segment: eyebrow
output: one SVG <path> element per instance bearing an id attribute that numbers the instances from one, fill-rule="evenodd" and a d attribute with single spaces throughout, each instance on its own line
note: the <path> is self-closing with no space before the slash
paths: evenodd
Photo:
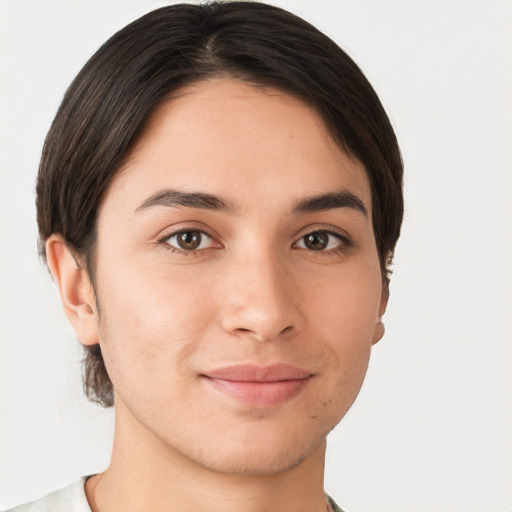
<path id="1" fill-rule="evenodd" d="M 186 192 L 173 189 L 163 189 L 152 195 L 136 208 L 136 212 L 142 211 L 156 206 L 179 207 L 179 206 L 219 211 L 233 214 L 237 212 L 236 206 L 231 202 L 211 194 L 200 192 Z M 292 213 L 302 214 L 323 211 L 340 208 L 349 208 L 358 211 L 367 217 L 368 215 L 367 210 L 362 201 L 357 196 L 345 189 L 303 198 L 296 203 L 292 208 Z"/>
<path id="2" fill-rule="evenodd" d="M 171 189 L 164 189 L 153 194 L 140 205 L 136 210 L 136 212 L 145 210 L 155 206 L 159 206 L 176 207 L 180 206 L 220 211 L 230 213 L 235 213 L 236 209 L 233 204 L 215 195 L 199 192 L 187 192 Z"/>
<path id="3" fill-rule="evenodd" d="M 344 189 L 341 190 L 304 198 L 299 201 L 292 209 L 292 213 L 298 213 L 300 214 L 323 211 L 339 208 L 347 208 L 355 210 L 361 213 L 366 217 L 368 217 L 368 212 L 361 199 L 352 193 Z"/>

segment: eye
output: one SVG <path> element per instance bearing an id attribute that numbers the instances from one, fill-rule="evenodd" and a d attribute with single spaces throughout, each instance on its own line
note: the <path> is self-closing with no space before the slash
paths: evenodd
<path id="1" fill-rule="evenodd" d="M 209 235 L 202 231 L 198 230 L 182 230 L 166 238 L 163 242 L 175 249 L 183 251 L 196 251 L 209 248 L 213 245 L 213 240 Z"/>
<path id="2" fill-rule="evenodd" d="M 340 248 L 344 243 L 343 238 L 338 234 L 326 231 L 315 231 L 302 236 L 296 244 L 298 248 L 314 251 L 328 251 Z"/>

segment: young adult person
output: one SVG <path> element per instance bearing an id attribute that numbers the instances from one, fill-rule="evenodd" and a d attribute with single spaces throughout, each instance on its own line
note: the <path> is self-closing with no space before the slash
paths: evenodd
<path id="1" fill-rule="evenodd" d="M 383 337 L 390 264 L 402 221 L 402 164 L 396 138 L 376 94 L 357 66 L 337 45 L 306 22 L 281 9 L 259 3 L 231 2 L 163 7 L 143 16 L 111 37 L 88 62 L 68 89 L 45 142 L 37 184 L 37 206 L 41 249 L 60 292 L 64 310 L 86 352 L 83 386 L 89 398 L 107 407 L 115 405 L 116 425 L 111 463 L 104 473 L 85 477 L 70 487 L 14 510 L 111 512 L 136 510 L 209 511 L 316 511 L 340 510 L 322 489 L 326 437 L 352 405 L 362 384 L 372 345 Z"/>

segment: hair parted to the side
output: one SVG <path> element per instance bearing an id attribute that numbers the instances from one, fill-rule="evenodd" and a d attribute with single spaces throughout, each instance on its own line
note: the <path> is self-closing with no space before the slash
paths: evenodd
<path id="1" fill-rule="evenodd" d="M 336 142 L 364 165 L 370 181 L 375 238 L 384 279 L 388 279 L 389 267 L 400 231 L 403 214 L 402 180 L 403 166 L 395 134 L 377 95 L 356 64 L 331 40 L 307 22 L 282 9 L 259 2 L 214 2 L 202 5 L 178 4 L 157 9 L 143 16 L 116 33 L 92 56 L 67 90 L 45 141 L 37 182 L 37 210 L 41 255 L 45 259 L 45 242 L 51 234 L 61 234 L 70 248 L 79 258 L 94 285 L 96 226 L 99 205 L 106 191 L 155 108 L 180 88 L 214 77 L 231 77 L 261 86 L 275 87 L 298 97 L 318 112 Z M 89 399 L 106 407 L 113 405 L 113 389 L 104 364 L 99 345 L 86 348 L 84 363 L 84 390 Z"/>

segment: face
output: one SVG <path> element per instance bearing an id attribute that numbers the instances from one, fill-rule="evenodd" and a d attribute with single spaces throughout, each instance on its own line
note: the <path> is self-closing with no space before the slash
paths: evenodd
<path id="1" fill-rule="evenodd" d="M 383 334 L 378 320 L 386 305 L 371 218 L 371 195 L 367 177 L 360 163 L 347 156 L 332 140 L 320 118 L 299 100 L 273 89 L 263 89 L 229 80 L 216 80 L 189 87 L 159 107 L 103 200 L 98 219 L 96 290 L 101 316 L 94 315 L 103 355 L 116 392 L 116 406 L 125 422 L 135 424 L 169 451 L 215 471 L 251 474 L 274 473 L 295 466 L 322 445 L 328 432 L 339 422 L 357 396 L 367 367 L 371 346 Z"/>

